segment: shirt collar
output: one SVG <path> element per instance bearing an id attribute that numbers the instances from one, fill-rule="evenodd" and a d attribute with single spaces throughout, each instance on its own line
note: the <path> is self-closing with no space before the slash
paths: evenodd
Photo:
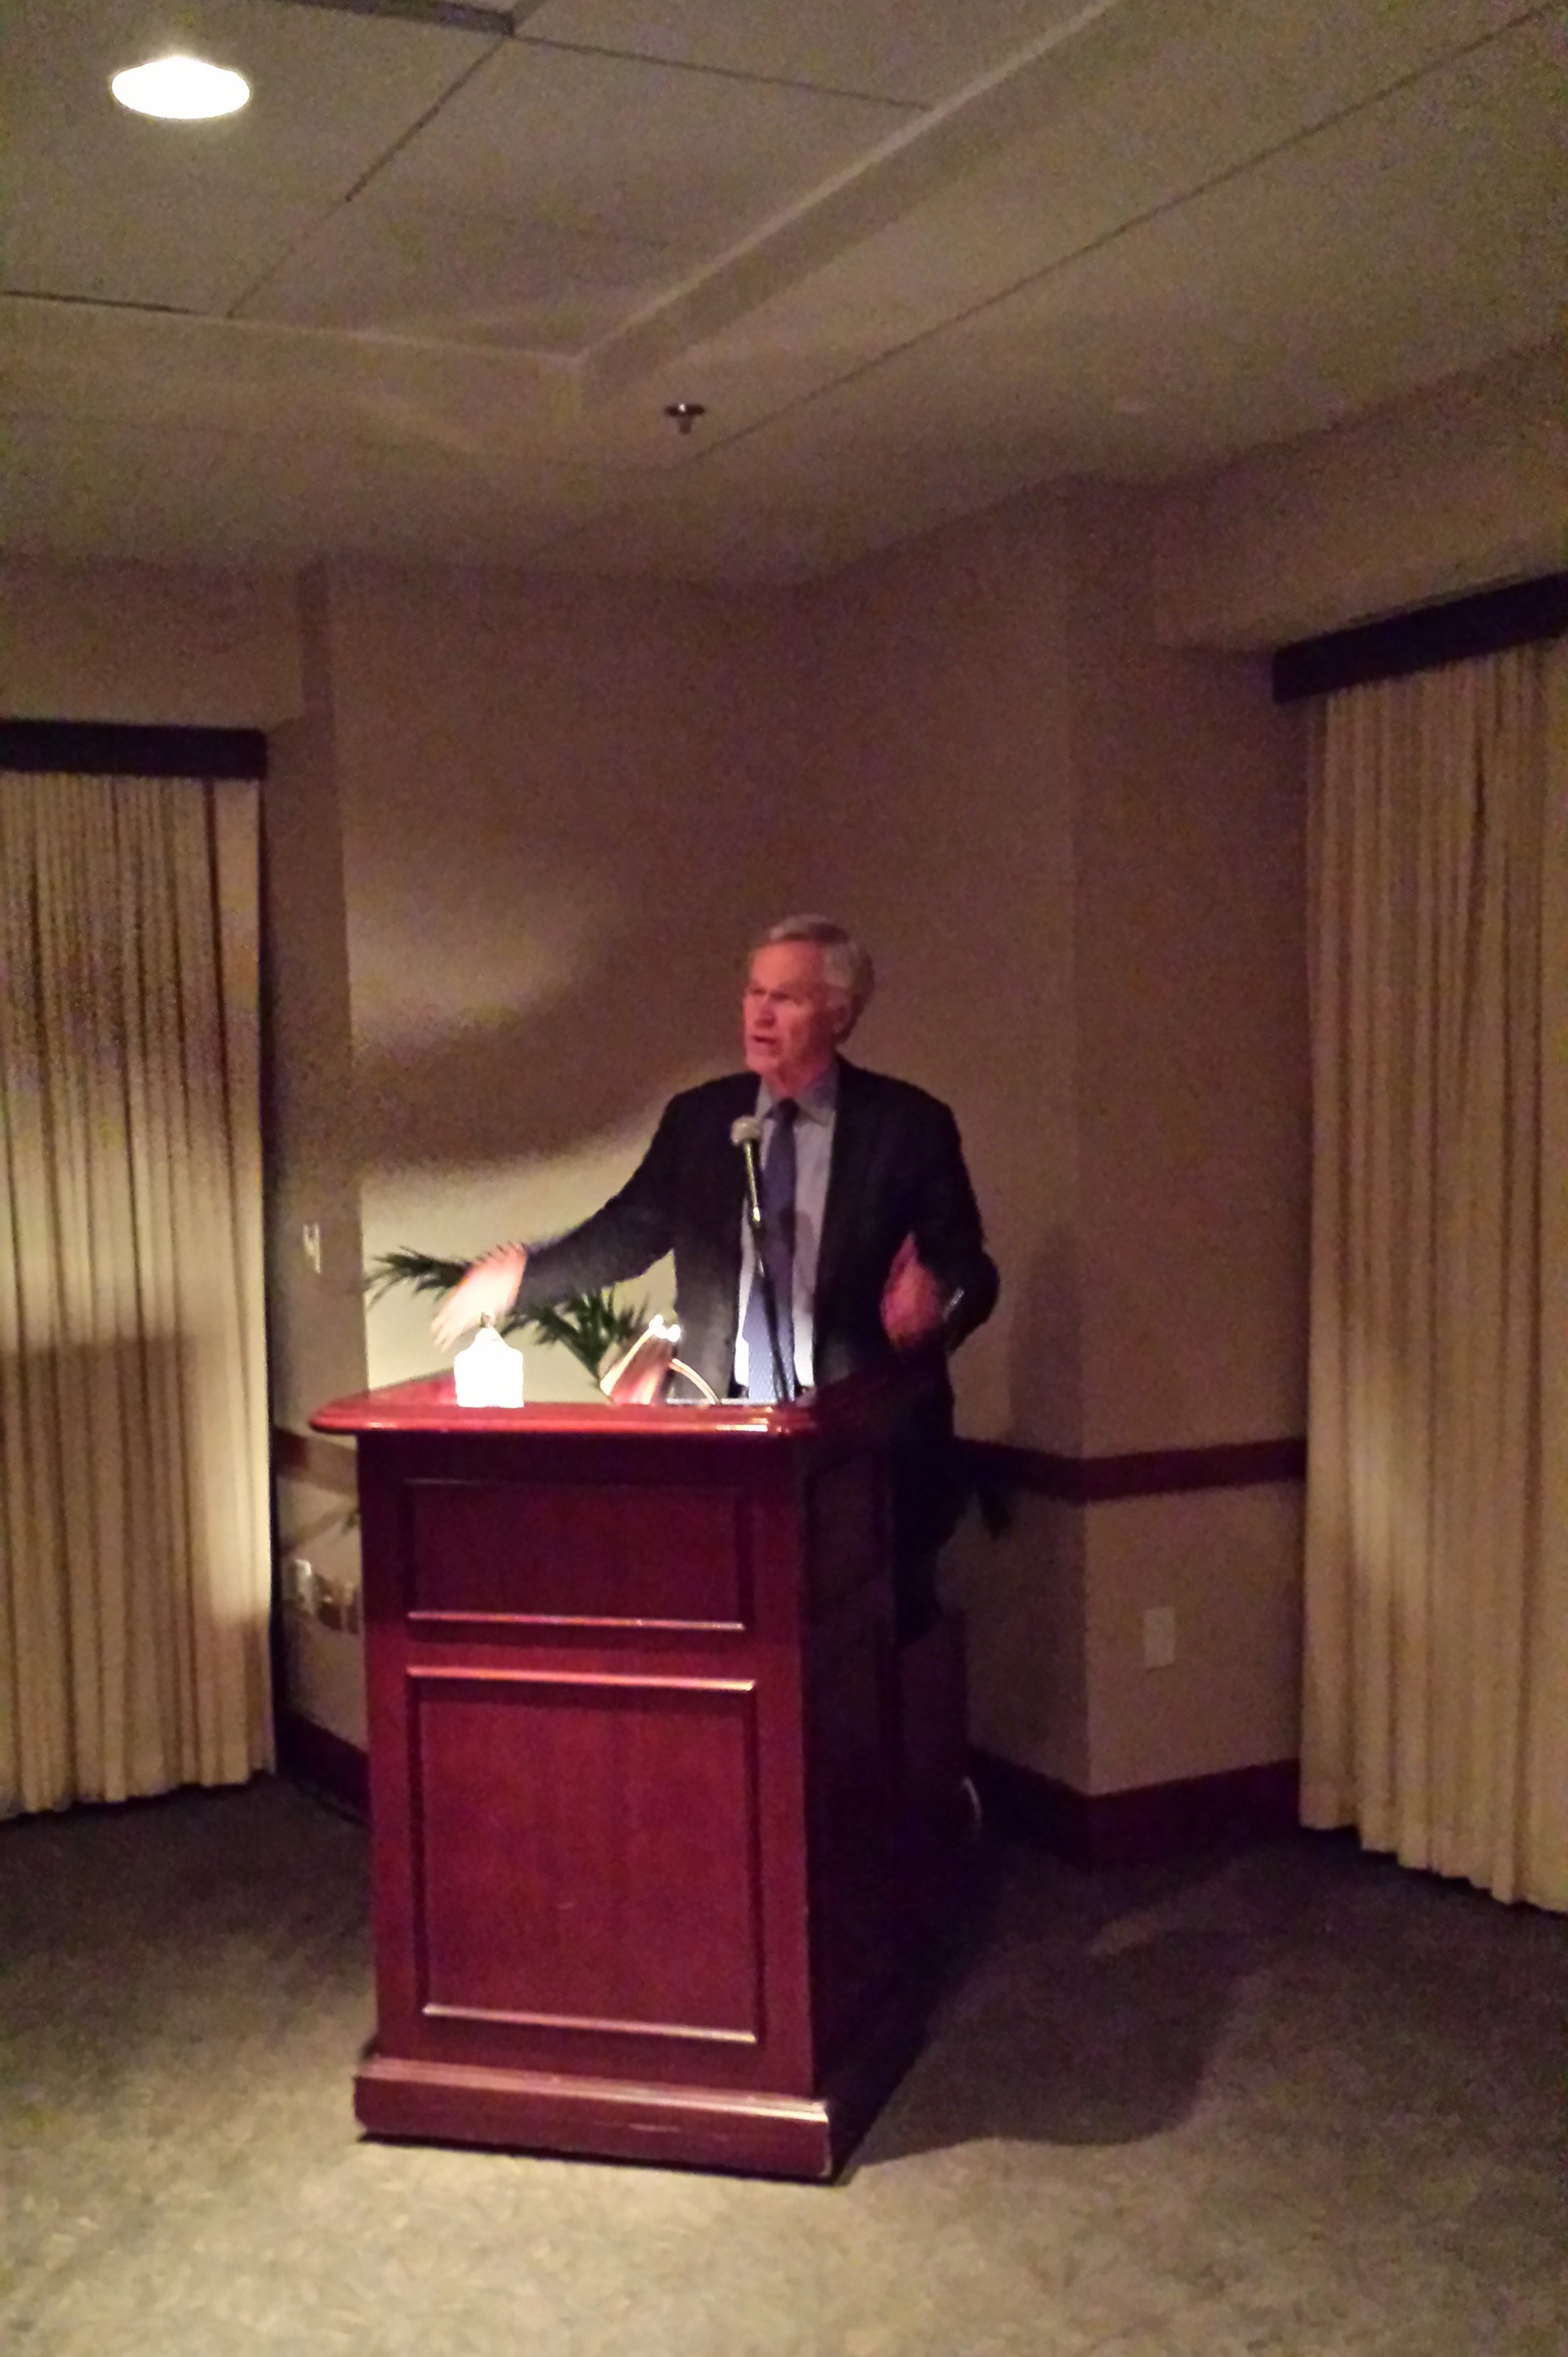
<path id="1" fill-rule="evenodd" d="M 834 1119 L 839 1084 L 839 1065 L 836 1056 L 823 1072 L 796 1097 L 799 1116 L 826 1125 Z M 757 1101 L 757 1117 L 766 1119 L 774 1110 L 778 1101 L 765 1081 L 759 1083 Z"/>

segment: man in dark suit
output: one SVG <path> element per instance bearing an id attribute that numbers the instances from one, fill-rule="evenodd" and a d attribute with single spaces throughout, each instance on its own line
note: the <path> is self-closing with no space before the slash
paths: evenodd
<path id="1" fill-rule="evenodd" d="M 742 1005 L 746 1071 L 684 1092 L 667 1105 L 647 1153 L 622 1189 L 578 1227 L 542 1246 L 504 1245 L 477 1263 L 437 1313 L 435 1336 L 446 1345 L 479 1320 L 635 1276 L 672 1250 L 682 1355 L 717 1394 L 773 1398 L 780 1371 L 787 1388 L 817 1386 L 897 1361 L 902 1353 L 950 1350 L 992 1312 L 998 1287 L 951 1113 L 921 1089 L 850 1064 L 840 1052 L 872 993 L 871 960 L 843 929 L 820 917 L 798 917 L 773 926 L 752 953 Z M 930 1562 L 957 1510 L 950 1393 L 943 1366 L 900 1449 L 894 1491 L 901 1622 L 911 1634 L 931 1609 Z M 775 1282 L 779 1356 L 774 1357 L 745 1208 L 745 1165 L 732 1131 L 749 1117 L 760 1125 L 767 1260 Z"/>

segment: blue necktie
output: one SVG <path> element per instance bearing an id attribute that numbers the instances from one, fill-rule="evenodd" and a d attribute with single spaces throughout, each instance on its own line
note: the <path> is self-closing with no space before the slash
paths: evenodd
<path id="1" fill-rule="evenodd" d="M 786 1398 L 793 1388 L 793 1265 L 797 1175 L 796 1103 L 787 1098 L 775 1105 L 770 1120 L 771 1134 L 764 1157 L 759 1186 L 763 1224 L 763 1249 L 777 1299 L 779 1350 L 787 1380 Z M 772 1401 L 778 1397 L 764 1290 L 758 1272 L 754 1268 L 741 1330 L 747 1348 L 747 1395 L 754 1400 Z"/>

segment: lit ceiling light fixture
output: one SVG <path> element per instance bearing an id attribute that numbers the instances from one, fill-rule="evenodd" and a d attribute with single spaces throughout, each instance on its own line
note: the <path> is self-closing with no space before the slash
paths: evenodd
<path id="1" fill-rule="evenodd" d="M 184 54 L 174 54 L 113 75 L 110 86 L 116 100 L 130 110 L 156 117 L 177 120 L 202 120 L 229 114 L 246 105 L 251 95 L 250 83 L 240 74 Z"/>

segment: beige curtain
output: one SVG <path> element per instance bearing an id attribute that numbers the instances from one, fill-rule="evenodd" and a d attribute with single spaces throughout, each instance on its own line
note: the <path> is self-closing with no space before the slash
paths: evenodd
<path id="1" fill-rule="evenodd" d="M 0 1813 L 242 1780 L 270 1760 L 269 1569 L 257 1049 L 257 794 L 249 784 L 0 774 Z"/>
<path id="2" fill-rule="evenodd" d="M 1313 822 L 1315 1133 L 1303 1813 L 1310 1825 L 1354 1825 L 1369 1846 L 1510 1899 L 1568 1910 L 1568 651 L 1560 641 L 1329 697 L 1316 733 Z"/>

